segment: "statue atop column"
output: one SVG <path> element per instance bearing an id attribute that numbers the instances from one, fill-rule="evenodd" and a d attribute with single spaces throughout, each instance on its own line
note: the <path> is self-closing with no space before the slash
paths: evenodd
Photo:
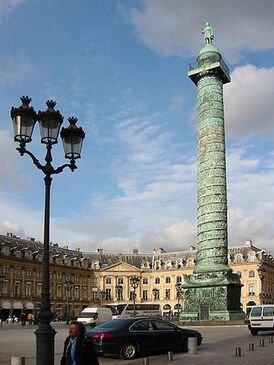
<path id="1" fill-rule="evenodd" d="M 212 43 L 214 36 L 214 32 L 212 27 L 208 21 L 202 31 L 202 34 L 204 34 L 204 37 L 206 44 L 212 44 Z"/>

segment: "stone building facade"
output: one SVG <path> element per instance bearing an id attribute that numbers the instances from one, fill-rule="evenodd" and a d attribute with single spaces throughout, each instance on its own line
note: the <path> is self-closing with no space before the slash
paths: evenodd
<path id="1" fill-rule="evenodd" d="M 197 251 L 193 245 L 187 250 L 168 252 L 161 248 L 155 250 L 150 254 L 140 254 L 136 248 L 131 254 L 119 253 L 108 253 L 100 249 L 93 253 L 85 253 L 78 250 L 71 250 L 66 246 L 60 247 L 53 243 L 50 247 L 50 270 L 51 302 L 52 312 L 57 316 L 65 316 L 68 310 L 72 316 L 77 316 L 85 306 L 99 306 L 113 302 L 131 302 L 133 297 L 133 289 L 130 283 L 131 276 L 137 276 L 140 280 L 136 292 L 136 302 L 156 301 L 160 303 L 164 314 L 176 314 L 183 310 L 184 303 L 183 292 L 179 290 L 184 282 L 184 275 L 191 275 L 195 266 Z M 6 318 L 10 313 L 19 316 L 22 311 L 37 313 L 40 307 L 40 298 L 42 278 L 42 264 L 43 244 L 31 238 L 21 239 L 10 234 L 0 236 L 0 304 L 1 314 Z M 242 283 L 241 296 L 241 301 L 244 311 L 248 305 L 262 303 L 273 303 L 274 297 L 274 260 L 271 254 L 262 249 L 255 247 L 249 239 L 244 244 L 237 247 L 233 247 L 228 250 L 228 260 L 233 272 L 240 274 Z M 258 275 L 263 271 L 263 276 Z"/>

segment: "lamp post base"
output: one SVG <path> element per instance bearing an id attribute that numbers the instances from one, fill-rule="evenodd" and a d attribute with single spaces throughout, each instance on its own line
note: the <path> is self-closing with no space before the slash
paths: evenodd
<path id="1" fill-rule="evenodd" d="M 56 332 L 51 326 L 50 324 L 41 324 L 37 330 L 35 331 L 36 339 L 36 365 L 45 365 L 54 364 L 54 339 Z"/>

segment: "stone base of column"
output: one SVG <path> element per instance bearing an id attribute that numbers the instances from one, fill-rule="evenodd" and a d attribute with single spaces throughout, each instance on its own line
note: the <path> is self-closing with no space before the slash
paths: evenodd
<path id="1" fill-rule="evenodd" d="M 213 320 L 222 321 L 244 320 L 244 313 L 240 306 L 240 297 L 242 284 L 240 283 L 239 276 L 229 271 L 223 271 L 221 272 L 195 273 L 185 277 L 185 283 L 181 286 L 184 290 L 184 309 L 180 315 L 180 320 L 185 321 L 189 320 L 194 321 L 209 321 Z"/>
<path id="2" fill-rule="evenodd" d="M 54 364 L 54 340 L 56 332 L 51 326 L 50 324 L 41 324 L 40 322 L 39 328 L 34 332 L 36 336 L 36 365 L 47 365 Z"/>

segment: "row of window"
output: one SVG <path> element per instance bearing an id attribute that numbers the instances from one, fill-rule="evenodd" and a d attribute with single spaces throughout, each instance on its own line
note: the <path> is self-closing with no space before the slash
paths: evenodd
<path id="1" fill-rule="evenodd" d="M 24 290 L 24 296 L 21 292 L 22 286 L 20 282 L 21 281 L 15 281 L 13 284 L 13 293 L 9 293 L 8 281 L 3 281 L 2 284 L 2 293 L 4 296 L 12 294 L 13 296 L 18 297 L 23 296 L 28 297 L 30 298 L 35 296 L 39 297 L 41 294 L 41 288 L 42 284 L 41 283 L 37 283 L 35 287 L 33 287 L 32 283 L 29 282 L 25 283 Z M 80 287 L 74 286 L 68 293 L 63 286 L 59 285 L 56 286 L 55 296 L 58 298 L 67 298 L 67 295 L 70 299 L 72 296 L 75 300 L 80 298 Z M 87 299 L 88 297 L 88 292 L 87 287 L 83 287 L 81 290 L 83 299 Z M 51 294 L 54 295 L 53 291 Z"/>
<path id="2" fill-rule="evenodd" d="M 50 272 L 50 280 L 53 280 L 54 274 L 55 276 L 58 281 L 68 280 L 73 281 L 77 283 L 80 282 L 80 276 L 76 275 L 71 275 L 63 273 L 60 273 Z M 22 269 L 18 267 L 14 269 L 14 277 L 17 278 L 21 278 L 22 273 Z M 33 276 L 33 270 L 28 268 L 25 272 L 25 278 L 30 280 Z M 4 277 L 9 275 L 9 267 L 5 266 L 1 268 L 1 272 Z M 37 279 L 41 279 L 42 277 L 42 272 L 37 270 L 35 275 Z M 87 283 L 87 277 L 83 276 L 81 278 L 83 283 Z M 97 280 L 93 279 L 93 285 L 96 282 L 97 285 Z"/>
<path id="3" fill-rule="evenodd" d="M 255 276 L 255 271 L 254 270 L 250 270 L 248 273 L 248 278 L 254 278 Z M 238 271 L 237 270 L 237 274 L 241 277 L 242 276 L 242 272 Z"/>
<path id="4" fill-rule="evenodd" d="M 116 278 L 116 284 L 119 285 L 123 285 L 124 283 L 124 277 L 118 277 Z M 112 280 L 115 280 L 113 277 L 107 276 L 105 279 L 105 284 L 112 284 Z M 147 277 L 145 277 L 141 279 L 143 284 L 148 284 L 149 282 L 148 278 Z M 182 276 L 177 276 L 176 279 L 176 283 L 181 283 L 182 281 Z M 155 284 L 160 284 L 161 280 L 159 277 L 156 277 L 154 280 Z M 165 277 L 165 283 L 169 284 L 170 282 L 171 284 L 171 277 Z M 128 281 L 128 278 L 127 279 Z"/>
<path id="5" fill-rule="evenodd" d="M 95 288 L 93 288 L 92 295 L 93 301 L 97 301 L 98 299 L 105 300 L 111 300 L 112 298 L 112 289 L 107 287 L 103 293 L 103 294 Z M 142 292 L 142 300 L 147 300 L 151 299 L 158 300 L 160 299 L 160 291 L 155 289 L 151 291 L 151 297 L 149 298 L 148 296 L 149 292 L 147 289 L 143 289 Z M 116 291 L 116 299 L 119 301 L 125 300 L 124 295 L 123 288 L 122 288 Z M 171 289 L 165 289 L 165 294 L 164 299 L 171 299 Z M 136 298 L 136 294 L 134 291 L 130 291 L 129 294 L 129 300 L 133 300 L 134 296 L 134 294 Z M 179 293 L 175 289 L 175 298 L 178 298 Z"/>

